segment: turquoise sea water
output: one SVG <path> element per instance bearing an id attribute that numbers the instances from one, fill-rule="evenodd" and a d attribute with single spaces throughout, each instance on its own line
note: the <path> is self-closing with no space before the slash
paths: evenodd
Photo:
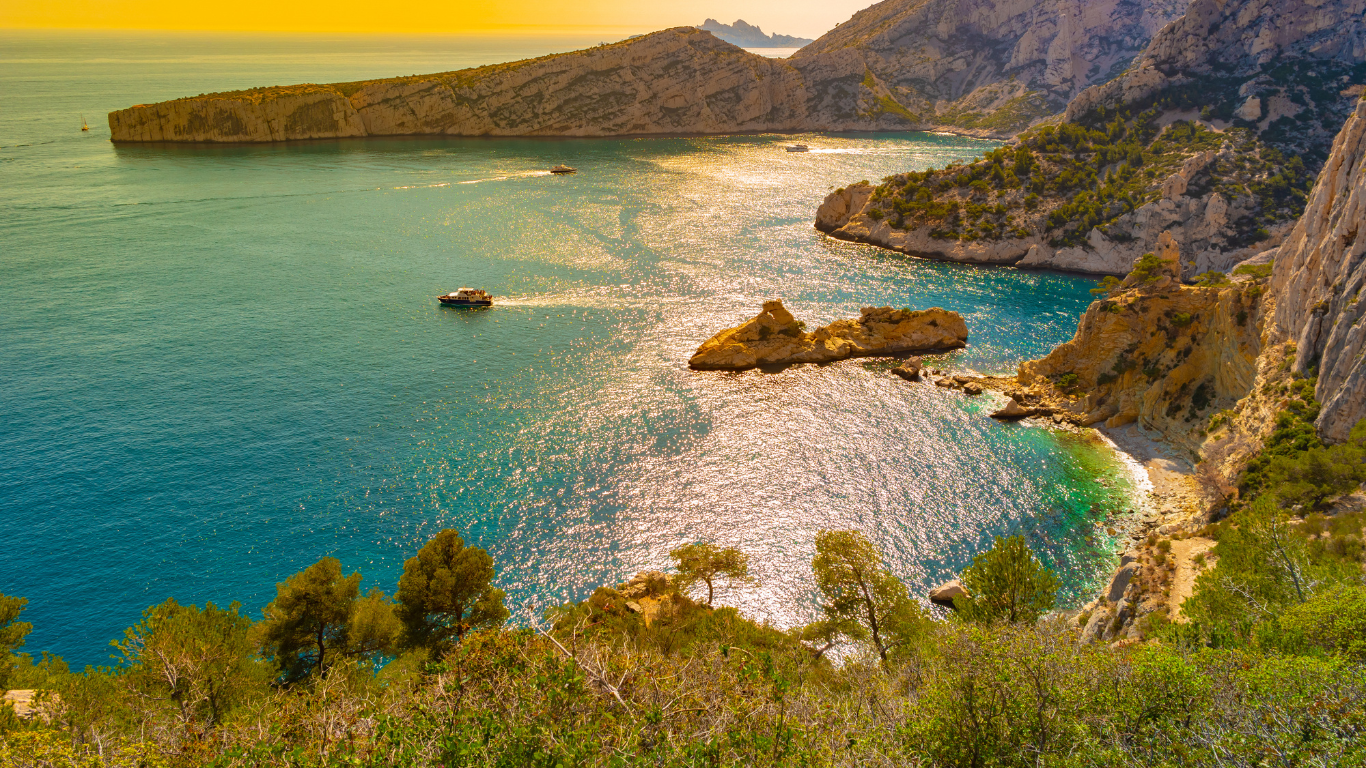
<path id="1" fill-rule="evenodd" d="M 1090 278 L 934 263 L 822 238 L 810 225 L 816 205 L 833 186 L 975 156 L 990 143 L 930 134 L 805 135 L 811 154 L 786 154 L 787 136 L 594 140 L 375 139 L 274 146 L 111 146 L 103 114 L 131 104 L 238 87 L 437 71 L 579 47 L 597 39 L 322 38 L 6 33 L 0 36 L 0 253 L 5 298 L 0 315 L 0 592 L 29 597 L 30 650 L 54 650 L 78 664 L 104 661 L 107 641 L 164 598 L 264 606 L 277 581 L 329 554 L 391 591 L 406 557 L 443 526 L 492 551 L 514 611 L 586 596 L 595 586 L 666 565 L 671 547 L 703 538 L 750 551 L 761 586 L 720 592 L 719 599 L 786 626 L 814 616 L 809 562 L 819 528 L 858 528 L 872 535 L 916 593 L 959 570 L 997 534 L 1023 531 L 1078 595 L 1114 561 L 1104 522 L 1128 504 L 1132 481 L 1109 449 L 1078 435 L 988 420 L 991 402 L 900 381 L 881 360 L 735 374 L 690 372 L 685 361 L 699 343 L 777 296 L 812 327 L 874 305 L 953 308 L 967 316 L 971 345 L 934 364 L 1001 373 L 1069 338 L 1089 298 Z M 501 297 L 493 310 L 441 309 L 434 295 L 468 283 Z M 565 161 L 580 174 L 553 178 L 543 170 Z"/>

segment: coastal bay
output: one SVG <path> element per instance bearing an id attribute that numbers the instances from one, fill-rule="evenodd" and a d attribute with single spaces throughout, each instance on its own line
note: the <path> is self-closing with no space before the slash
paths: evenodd
<path id="1" fill-rule="evenodd" d="M 136 37 L 95 63 L 75 37 L 27 38 L 4 72 L 3 110 L 1 163 L 16 182 L 1 193 L 12 297 L 1 314 L 4 382 L 15 417 L 4 426 L 0 534 L 15 544 L 4 591 L 30 598 L 31 647 L 55 650 L 77 665 L 104 661 L 104 643 L 145 606 L 172 594 L 182 601 L 262 604 L 276 581 L 329 553 L 383 585 L 395 581 L 403 556 L 441 527 L 455 527 L 495 555 L 513 606 L 570 600 L 640 569 L 664 567 L 671 546 L 704 537 L 753 551 L 761 587 L 717 597 L 783 626 L 806 620 L 811 539 L 820 527 L 864 529 L 917 593 L 959 570 L 998 533 L 1022 532 L 1063 577 L 1067 600 L 1084 598 L 1115 562 L 1109 519 L 1131 502 L 1130 473 L 1106 446 L 1079 434 L 990 422 L 986 405 L 931 388 L 909 388 L 879 360 L 720 375 L 686 370 L 696 345 L 776 297 L 812 326 L 858 315 L 860 306 L 939 306 L 962 314 L 972 333 L 969 347 L 932 361 L 936 366 L 1001 374 L 1067 340 L 1091 297 L 1092 278 L 932 263 L 821 237 L 809 216 L 835 184 L 975 157 L 994 143 L 932 134 L 802 135 L 811 153 L 783 153 L 788 137 L 543 140 L 369 139 L 257 147 L 117 147 L 69 119 L 139 99 L 290 80 L 358 78 L 398 54 L 388 50 L 304 74 L 267 41 L 218 51 L 168 36 Z M 434 296 L 467 283 L 500 297 L 492 312 L 441 310 Z M 402 72 L 446 51 L 403 53 Z M 556 179 L 545 170 L 565 161 L 581 172 Z M 148 56 L 179 75 L 145 75 Z"/>

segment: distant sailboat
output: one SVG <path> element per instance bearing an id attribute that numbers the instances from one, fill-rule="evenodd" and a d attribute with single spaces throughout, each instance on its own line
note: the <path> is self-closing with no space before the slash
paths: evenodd
<path id="1" fill-rule="evenodd" d="M 82 116 L 82 124 L 81 129 L 84 133 L 89 131 L 89 127 L 83 114 Z"/>

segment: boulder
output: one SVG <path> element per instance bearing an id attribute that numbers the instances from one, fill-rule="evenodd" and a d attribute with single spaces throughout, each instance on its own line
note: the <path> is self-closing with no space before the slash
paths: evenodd
<path id="1" fill-rule="evenodd" d="M 765 302 L 760 314 L 739 326 L 722 331 L 701 345 L 689 361 L 689 367 L 700 370 L 742 370 L 763 365 L 788 365 L 800 363 L 822 363 L 864 356 L 894 355 L 923 350 L 942 351 L 965 347 L 968 333 L 965 322 L 956 312 L 935 308 L 924 310 L 895 309 L 888 307 L 864 307 L 859 318 L 837 321 L 808 333 L 779 300 Z"/>
<path id="2" fill-rule="evenodd" d="M 1002 408 L 992 413 L 990 417 L 1003 420 L 1018 420 L 1029 416 L 1033 414 L 1032 410 L 1026 408 L 1016 401 L 1012 399 L 1007 401 L 1006 405 Z"/>
<path id="3" fill-rule="evenodd" d="M 902 364 L 892 370 L 894 374 L 908 381 L 918 381 L 921 379 L 922 361 L 921 357 L 910 357 L 903 361 Z"/>
<path id="4" fill-rule="evenodd" d="M 931 603 L 954 609 L 954 597 L 968 597 L 968 592 L 959 580 L 955 579 L 944 583 L 930 591 L 928 596 Z"/>
<path id="5" fill-rule="evenodd" d="M 970 382 L 962 386 L 963 391 L 968 395 L 973 396 L 980 395 L 984 391 L 982 386 L 975 382 Z"/>

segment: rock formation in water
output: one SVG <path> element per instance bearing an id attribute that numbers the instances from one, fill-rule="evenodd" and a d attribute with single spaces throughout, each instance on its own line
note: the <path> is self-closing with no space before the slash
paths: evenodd
<path id="1" fill-rule="evenodd" d="M 965 347 L 968 334 L 966 324 L 957 313 L 937 308 L 920 311 L 894 309 L 889 307 L 863 308 L 859 319 L 839 320 L 810 332 L 785 309 L 781 301 L 766 301 L 760 314 L 739 326 L 722 331 L 701 345 L 688 363 L 691 368 L 702 370 L 743 370 L 759 366 L 830 362 L 860 356 L 894 355 L 917 351 L 939 351 Z"/>
<path id="2" fill-rule="evenodd" d="M 798 48 L 815 42 L 811 39 L 773 33 L 772 35 L 765 34 L 761 29 L 742 20 L 738 20 L 732 25 L 723 24 L 714 19 L 709 18 L 698 28 L 711 33 L 720 39 L 743 48 Z"/>
<path id="3" fill-rule="evenodd" d="M 383 135 L 590 136 L 728 133 L 760 131 L 952 129 L 1002 137 L 1061 109 L 1071 95 L 1133 57 L 1163 23 L 1179 14 L 1183 0 L 1099 0 L 1080 13 L 1068 0 L 887 0 L 871 7 L 785 61 L 751 54 L 694 27 L 679 27 L 581 51 L 447 73 L 332 84 L 306 84 L 202 95 L 111 112 L 109 118 L 113 141 L 252 142 Z"/>
<path id="4" fill-rule="evenodd" d="M 828 198 L 817 213 L 816 227 L 838 237 L 938 259 L 1118 275 L 1126 274 L 1136 258 L 1154 249 L 1158 235 L 1169 231 L 1182 248 L 1184 278 L 1229 268 L 1279 244 L 1298 216 L 1315 173 L 1366 81 L 1365 0 L 1333 0 L 1285 8 L 1262 0 L 1194 0 L 1184 17 L 1159 32 L 1132 69 L 1114 81 L 1085 90 L 1068 105 L 1064 127 L 1044 126 L 1021 135 L 1016 148 L 990 154 L 985 161 L 935 172 L 900 174 L 873 188 L 852 187 Z M 1021 145 L 1031 154 L 1026 168 L 1014 161 Z"/>

